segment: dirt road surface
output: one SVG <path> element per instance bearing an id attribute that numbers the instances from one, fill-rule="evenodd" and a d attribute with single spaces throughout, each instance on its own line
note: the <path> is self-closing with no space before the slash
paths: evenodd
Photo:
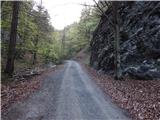
<path id="1" fill-rule="evenodd" d="M 27 99 L 21 102 L 15 104 L 11 106 L 7 115 L 3 116 L 2 115 L 2 120 L 130 120 L 129 116 L 127 112 L 121 109 L 111 102 L 111 100 L 107 95 L 106 97 L 94 82 L 88 75 L 88 74 L 83 71 L 79 63 L 70 60 L 66 62 L 63 69 L 59 70 L 52 74 L 44 80 L 42 84 L 43 84 L 39 91 L 38 91 L 34 93 Z"/>

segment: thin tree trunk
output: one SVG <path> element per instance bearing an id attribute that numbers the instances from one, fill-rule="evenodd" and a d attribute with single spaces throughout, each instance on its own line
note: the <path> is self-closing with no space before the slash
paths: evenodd
<path id="1" fill-rule="evenodd" d="M 37 48 L 39 36 L 38 34 L 35 40 L 34 45 L 35 48 L 33 54 L 33 63 L 32 61 L 33 65 L 36 63 L 37 59 Z"/>
<path id="2" fill-rule="evenodd" d="M 35 64 L 37 59 L 37 55 L 36 50 L 33 54 L 33 66 Z"/>
<path id="3" fill-rule="evenodd" d="M 65 53 L 65 36 L 66 38 L 65 33 L 65 29 L 64 27 L 62 38 L 62 57 L 64 57 Z"/>
<path id="4" fill-rule="evenodd" d="M 11 26 L 10 39 L 9 43 L 8 56 L 6 66 L 5 72 L 11 75 L 13 73 L 14 69 L 14 62 L 15 58 L 16 44 L 17 32 L 18 18 L 19 6 L 20 2 L 19 1 L 15 1 L 14 3 L 13 1 L 13 8 L 12 19 Z"/>
<path id="5" fill-rule="evenodd" d="M 40 34 L 38 29 L 38 33 L 35 41 L 34 44 L 35 49 L 33 53 L 33 59 L 32 63 L 34 66 L 37 60 L 37 47 L 39 40 L 39 34 Z M 41 13 L 42 7 L 42 0 L 41 0 L 39 13 Z M 38 21 L 38 23 L 39 23 L 39 22 Z M 39 24 L 38 25 L 39 27 Z"/>
<path id="6" fill-rule="evenodd" d="M 5 1 L 1 1 L 1 8 L 2 6 L 4 2 Z"/>
<path id="7" fill-rule="evenodd" d="M 118 1 L 114 1 L 113 4 L 114 19 L 115 29 L 114 27 L 115 31 L 115 65 L 116 69 L 115 74 L 115 79 L 120 79 L 121 75 L 120 64 L 120 53 L 119 42 L 120 38 L 119 31 L 120 33 L 119 22 L 118 7 L 119 2 Z"/>

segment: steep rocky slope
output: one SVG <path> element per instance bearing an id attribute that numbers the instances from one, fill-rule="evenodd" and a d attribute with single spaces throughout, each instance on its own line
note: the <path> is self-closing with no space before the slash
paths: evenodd
<path id="1" fill-rule="evenodd" d="M 119 14 L 120 30 L 120 49 L 121 63 L 122 75 L 128 75 L 136 79 L 160 79 L 160 2 L 150 2 L 138 1 L 136 2 L 120 2 L 118 10 Z M 102 16 L 99 24 L 97 28 L 94 32 L 92 41 L 91 42 L 91 53 L 90 64 L 95 68 L 101 71 L 114 74 L 114 32 L 113 28 L 106 17 Z M 112 8 L 109 8 L 105 13 L 113 22 L 113 17 Z"/>

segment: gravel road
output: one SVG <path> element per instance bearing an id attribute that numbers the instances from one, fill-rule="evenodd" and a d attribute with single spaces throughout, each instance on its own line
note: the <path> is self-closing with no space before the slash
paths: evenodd
<path id="1" fill-rule="evenodd" d="M 128 120 L 130 119 L 126 111 L 125 111 L 121 109 L 111 102 L 111 100 L 108 96 L 104 96 L 102 92 L 97 86 L 90 78 L 82 69 L 80 65 L 77 62 L 73 61 L 67 61 L 65 64 L 64 68 L 60 70 L 58 70 L 46 78 L 43 82 L 43 84 L 39 91 L 36 92 L 32 94 L 29 98 L 22 102 L 17 103 L 11 106 L 7 115 L 6 116 L 2 116 L 2 120 Z"/>

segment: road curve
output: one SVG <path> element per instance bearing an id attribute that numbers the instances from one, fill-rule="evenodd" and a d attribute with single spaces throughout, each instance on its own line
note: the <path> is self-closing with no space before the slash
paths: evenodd
<path id="1" fill-rule="evenodd" d="M 53 75 L 51 75 L 44 80 L 42 87 L 40 90 L 34 93 L 26 100 L 25 101 L 14 104 L 10 109 L 7 115 L 3 116 L 2 115 L 2 120 L 130 120 L 129 116 L 128 115 L 125 111 L 121 109 L 111 102 L 110 98 L 105 96 L 102 92 L 97 86 L 90 78 L 82 69 L 80 65 L 77 62 L 73 61 L 67 61 L 65 65 L 64 69 L 56 71 Z"/>

